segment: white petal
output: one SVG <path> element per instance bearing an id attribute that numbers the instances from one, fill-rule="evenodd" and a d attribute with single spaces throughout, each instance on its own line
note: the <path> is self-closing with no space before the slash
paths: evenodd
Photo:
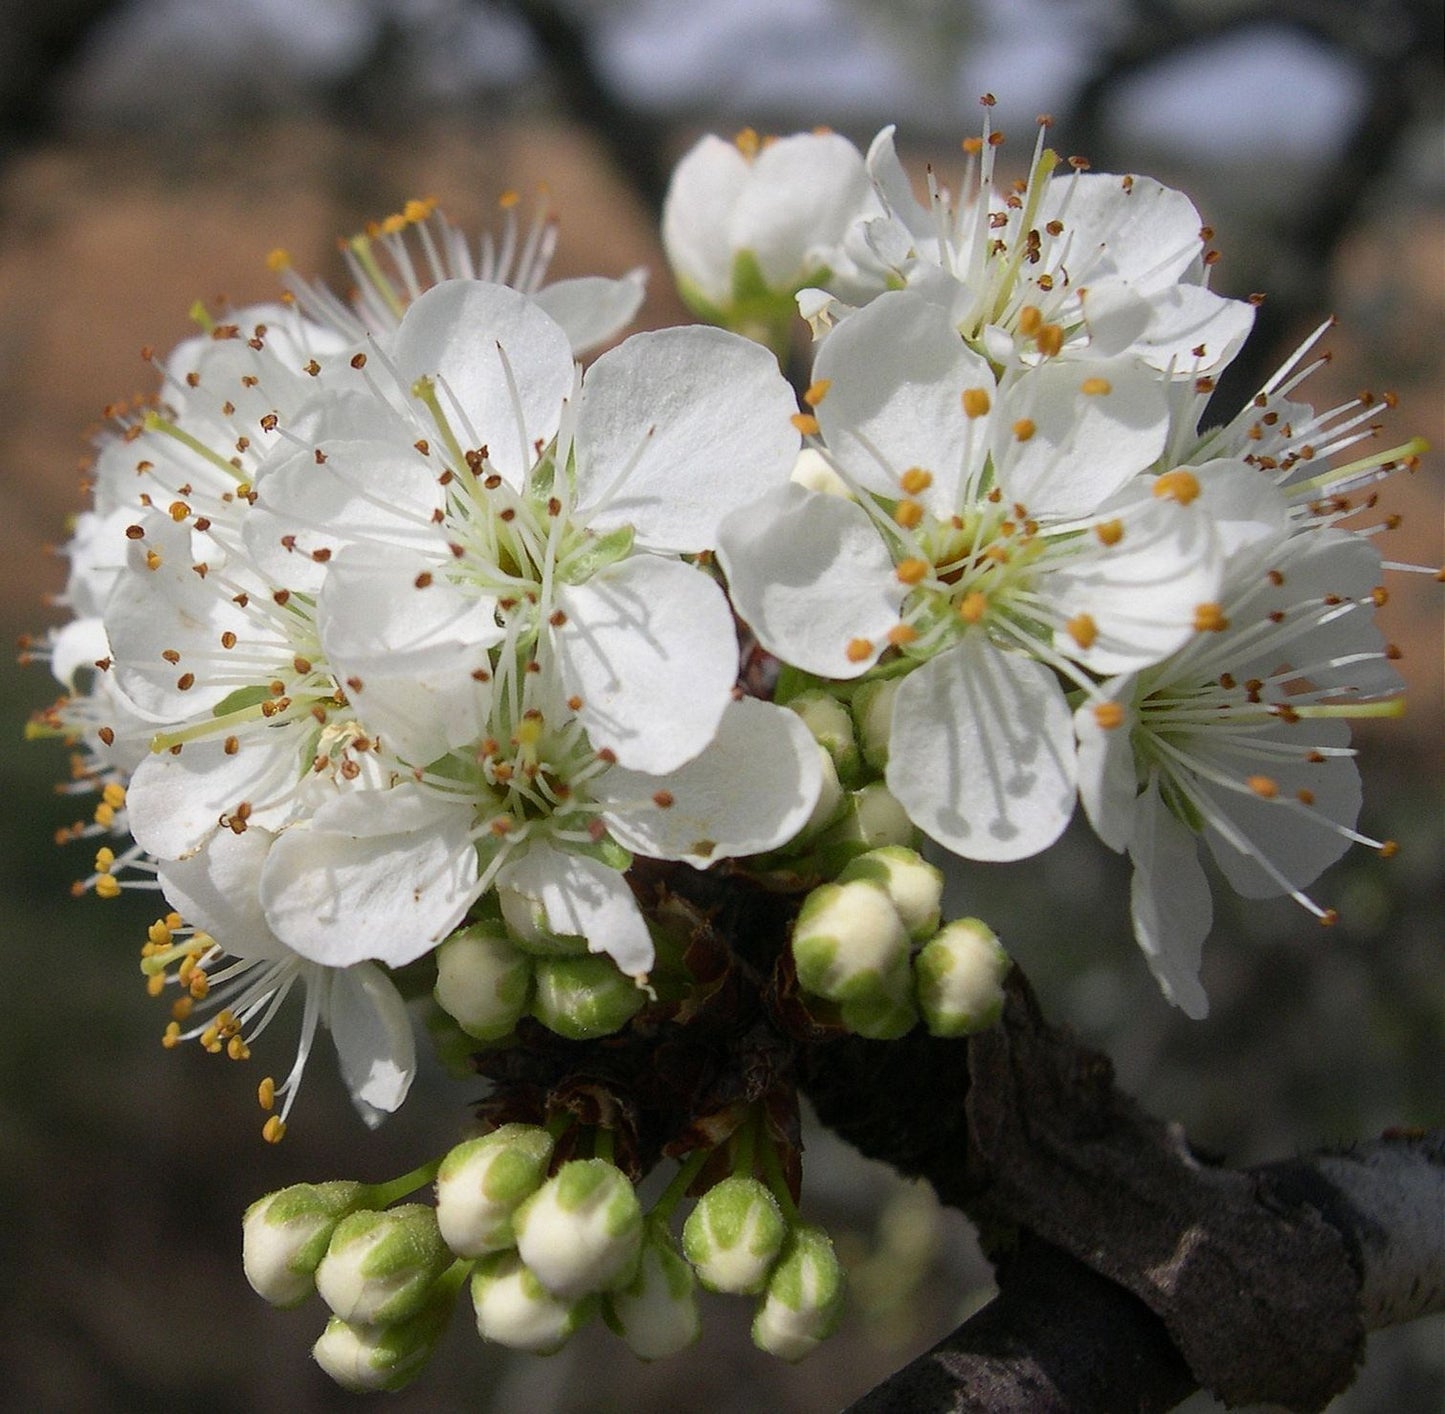
<path id="1" fill-rule="evenodd" d="M 962 408 L 964 390 L 981 389 L 995 402 L 995 380 L 987 361 L 964 345 L 946 312 L 909 290 L 885 293 L 839 325 L 825 342 L 815 362 L 814 379 L 830 384 L 815 411 L 828 447 L 863 485 L 884 495 L 899 496 L 898 475 L 915 466 L 931 472 L 934 484 L 919 498 L 941 515 L 953 513 L 960 480 L 981 468 L 988 449 L 991 414 L 969 418 Z"/>
<path id="2" fill-rule="evenodd" d="M 369 962 L 335 971 L 330 978 L 328 1022 L 338 1054 L 342 1075 L 357 1109 L 366 1122 L 374 1127 L 386 1113 L 394 1112 L 404 1100 L 416 1072 L 415 1037 L 403 999 L 382 970 Z"/>
<path id="3" fill-rule="evenodd" d="M 1069 359 L 1025 369 L 1007 384 L 1008 415 L 995 423 L 994 453 L 999 482 L 1008 500 L 1022 503 L 1034 515 L 1070 516 L 1088 514 L 1138 472 L 1151 465 L 1164 448 L 1169 420 L 1165 386 L 1157 375 L 1132 359 L 1097 361 Z M 1033 435 L 1021 442 L 1012 430 L 1019 418 L 1033 422 Z"/>
<path id="4" fill-rule="evenodd" d="M 683 156 L 673 171 L 663 210 L 662 237 L 667 256 L 680 281 L 693 287 L 715 305 L 725 306 L 731 298 L 733 251 L 730 219 L 739 194 L 749 177 L 749 164 L 735 144 L 708 134 Z"/>
<path id="5" fill-rule="evenodd" d="M 621 765 L 656 773 L 672 770 L 701 751 L 714 734 L 738 674 L 738 647 L 731 610 L 719 585 L 706 574 L 680 561 L 637 555 L 606 568 L 582 584 L 563 586 L 556 599 L 567 620 L 552 635 L 567 692 L 583 698 L 578 714 L 594 747 L 612 749 Z"/>
<path id="6" fill-rule="evenodd" d="M 805 671 L 837 679 L 851 679 L 870 668 L 887 645 L 887 632 L 898 623 L 898 611 L 907 591 L 896 576 L 891 556 L 866 512 L 855 502 L 793 484 L 779 489 L 729 516 L 719 530 L 718 557 L 725 570 L 734 606 L 767 650 Z M 847 647 L 857 639 L 874 643 L 873 653 L 850 658 Z"/>
<path id="7" fill-rule="evenodd" d="M 405 783 L 385 791 L 356 791 L 323 805 L 309 825 L 290 828 L 277 840 L 263 874 L 262 898 L 272 930 L 299 955 L 329 966 L 343 967 L 370 958 L 398 967 L 429 951 L 462 920 L 477 879 L 477 858 L 468 833 L 472 809 L 434 798 Z"/>
<path id="8" fill-rule="evenodd" d="M 903 679 L 894 701 L 886 784 L 916 824 L 941 844 L 965 858 L 998 861 L 1024 858 L 1042 851 L 1060 835 L 1072 813 L 1075 791 L 1075 758 L 1069 708 L 1053 674 L 1036 661 L 997 649 L 975 632 Z"/>
<path id="9" fill-rule="evenodd" d="M 1131 899 L 1135 935 L 1165 996 L 1194 1020 L 1206 1016 L 1209 1002 L 1198 979 L 1202 949 L 1212 918 L 1212 902 L 1194 836 L 1163 804 L 1156 781 L 1152 780 L 1139 799 L 1130 851 L 1134 865 Z"/>
<path id="10" fill-rule="evenodd" d="M 693 552 L 713 547 L 719 522 L 726 514 L 787 480 L 799 448 L 799 435 L 789 420 L 796 410 L 793 394 L 767 349 L 717 328 L 688 327 L 636 335 L 601 356 L 584 376 L 575 441 L 577 466 L 576 515 L 599 531 L 633 525 L 640 548 Z"/>
<path id="11" fill-rule="evenodd" d="M 437 388 L 439 403 L 456 439 L 470 449 L 486 446 L 493 467 L 516 488 L 536 458 L 535 443 L 549 443 L 557 431 L 563 403 L 573 391 L 574 369 L 571 346 L 565 331 L 533 301 L 508 287 L 477 281 L 445 281 L 422 294 L 406 311 L 392 344 L 392 356 L 406 386 L 424 376 L 435 376 L 446 386 Z"/>
<path id="12" fill-rule="evenodd" d="M 1125 712 L 1125 718 L 1112 728 L 1102 728 L 1095 713 L 1095 702 L 1084 702 L 1073 715 L 1079 750 L 1077 764 L 1079 798 L 1091 826 L 1104 844 L 1119 853 L 1127 847 L 1132 831 L 1138 785 L 1131 731 L 1135 722 L 1130 708 L 1134 679 L 1127 676 L 1108 685 L 1106 700 L 1117 703 Z"/>
<path id="13" fill-rule="evenodd" d="M 535 901 L 545 912 L 548 930 L 558 935 L 586 937 L 590 952 L 609 954 L 624 973 L 633 976 L 646 973 L 654 963 L 654 947 L 636 900 L 621 872 L 593 858 L 563 851 L 543 843 L 529 844 L 521 855 L 505 865 L 498 873 L 496 885 L 515 891 Z"/>
<path id="14" fill-rule="evenodd" d="M 592 276 L 557 281 L 535 292 L 532 299 L 563 328 L 569 339 L 574 356 L 580 356 L 614 337 L 633 320 L 645 296 L 646 270 L 639 269 L 618 280 Z"/>
<path id="15" fill-rule="evenodd" d="M 283 958 L 288 951 L 272 934 L 261 906 L 259 889 L 262 870 L 275 836 L 264 830 L 249 828 L 239 836 L 226 829 L 213 836 L 204 849 L 184 860 L 161 863 L 158 873 L 166 898 L 189 924 L 212 935 L 224 950 L 237 958 Z"/>
<path id="16" fill-rule="evenodd" d="M 703 868 L 716 859 L 760 853 L 786 842 L 807 822 L 823 785 L 817 745 L 795 712 L 750 698 L 729 703 L 714 742 L 698 757 L 668 775 L 648 775 L 616 767 L 599 777 L 594 795 L 607 807 L 606 819 L 611 833 L 626 847 L 657 858 L 684 859 Z"/>
<path id="17" fill-rule="evenodd" d="M 1179 285 L 1160 292 L 1151 298 L 1151 316 L 1146 328 L 1129 349 L 1153 368 L 1173 372 L 1176 377 L 1192 377 L 1224 366 L 1234 357 L 1251 331 L 1254 320 L 1254 307 L 1245 302 L 1226 298 L 1196 285 Z"/>

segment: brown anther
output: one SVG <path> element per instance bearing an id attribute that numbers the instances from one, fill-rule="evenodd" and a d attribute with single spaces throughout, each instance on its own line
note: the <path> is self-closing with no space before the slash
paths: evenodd
<path id="1" fill-rule="evenodd" d="M 360 370 L 366 366 L 367 358 L 365 352 L 359 352 L 351 358 L 350 365 L 353 369 Z"/>
<path id="2" fill-rule="evenodd" d="M 1397 854 L 1399 849 L 1398 842 L 1392 839 L 1383 841 L 1378 848 L 1378 853 L 1381 858 L 1390 858 Z"/>
<path id="3" fill-rule="evenodd" d="M 419 590 L 430 586 L 433 581 L 433 577 L 430 571 L 423 571 L 418 573 L 414 580 L 414 587 Z"/>
<path id="4" fill-rule="evenodd" d="M 1080 613 L 1069 620 L 1064 627 L 1081 649 L 1088 650 L 1097 639 L 1098 629 L 1095 620 L 1088 613 Z"/>
<path id="5" fill-rule="evenodd" d="M 674 797 L 671 792 L 661 789 L 653 793 L 652 798 L 653 803 L 660 809 L 669 809 L 674 803 Z"/>
<path id="6" fill-rule="evenodd" d="M 115 731 L 109 726 L 102 726 L 98 731 L 98 735 L 103 743 L 108 746 L 113 745 L 115 740 Z"/>
<path id="7" fill-rule="evenodd" d="M 1058 355 L 1062 347 L 1064 338 L 1064 331 L 1062 325 L 1049 323 L 1041 326 L 1038 330 L 1035 338 L 1036 346 L 1041 354 L 1052 357 Z"/>
<path id="8" fill-rule="evenodd" d="M 258 422 L 263 431 L 270 432 L 274 432 L 279 424 L 278 415 L 274 412 L 270 412 L 262 417 Z"/>
<path id="9" fill-rule="evenodd" d="M 1278 785 L 1272 778 L 1262 775 L 1252 775 L 1246 779 L 1246 784 L 1251 791 L 1262 799 L 1274 799 L 1278 793 Z"/>
<path id="10" fill-rule="evenodd" d="M 1334 926 L 1338 921 L 1339 917 L 1338 911 L 1333 908 L 1326 908 L 1319 917 L 1319 922 L 1321 926 L 1326 927 Z"/>
<path id="11" fill-rule="evenodd" d="M 328 547 L 321 547 L 311 552 L 311 557 L 315 563 L 326 563 L 332 556 L 332 550 Z"/>
<path id="12" fill-rule="evenodd" d="M 187 691 L 193 687 L 195 683 L 195 675 L 190 672 L 186 672 L 179 677 L 176 682 L 176 688 L 181 691 Z"/>
<path id="13" fill-rule="evenodd" d="M 137 524 L 132 524 L 126 528 L 125 533 L 126 537 L 132 541 L 143 539 L 145 533 L 143 527 Z"/>
<path id="14" fill-rule="evenodd" d="M 1386 586 L 1380 585 L 1372 589 L 1370 596 L 1373 602 L 1376 607 L 1382 607 L 1389 601 L 1389 594 Z"/>

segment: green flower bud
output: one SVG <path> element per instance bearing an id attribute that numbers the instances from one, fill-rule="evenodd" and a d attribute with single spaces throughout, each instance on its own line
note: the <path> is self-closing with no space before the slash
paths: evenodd
<path id="1" fill-rule="evenodd" d="M 433 1283 L 453 1258 L 440 1236 L 434 1208 L 420 1204 L 407 1204 L 380 1211 L 364 1210 L 352 1214 L 338 1223 L 326 1253 L 316 1269 L 316 1288 L 335 1314 L 348 1324 L 375 1325 L 403 1321 L 421 1308 Z"/>
<path id="2" fill-rule="evenodd" d="M 916 837 L 916 830 L 905 810 L 882 782 L 878 780 L 848 794 L 838 817 L 812 844 L 823 866 L 834 873 L 859 855 L 871 850 L 892 845 L 911 845 Z"/>
<path id="3" fill-rule="evenodd" d="M 733 1174 L 704 1193 L 684 1224 L 682 1235 L 683 1250 L 704 1288 L 732 1294 L 755 1294 L 763 1290 L 786 1237 L 787 1227 L 776 1199 L 759 1180 Z"/>
<path id="4" fill-rule="evenodd" d="M 818 799 L 808 819 L 794 837 L 795 841 L 808 841 L 832 824 L 842 811 L 846 799 L 833 759 L 823 747 L 818 746 L 818 757 L 822 775 Z"/>
<path id="5" fill-rule="evenodd" d="M 801 718 L 815 739 L 826 751 L 836 769 L 839 781 L 848 786 L 857 785 L 862 768 L 862 756 L 855 735 L 852 718 L 846 706 L 835 697 L 821 690 L 809 690 L 789 699 L 785 705 Z"/>
<path id="6" fill-rule="evenodd" d="M 504 1251 L 482 1260 L 473 1272 L 471 1294 L 479 1333 L 483 1338 L 511 1348 L 537 1354 L 554 1354 L 591 1315 L 596 1305 L 595 1295 L 576 1300 L 560 1298 L 547 1290 L 515 1251 Z"/>
<path id="7" fill-rule="evenodd" d="M 852 708 L 857 737 L 864 762 L 875 771 L 882 772 L 887 766 L 894 697 L 902 681 L 901 677 L 874 679 L 861 685 L 852 698 Z"/>
<path id="8" fill-rule="evenodd" d="M 792 947 L 800 984 L 807 991 L 838 1002 L 905 995 L 907 988 L 908 940 L 904 925 L 885 888 L 874 882 L 859 879 L 851 882 L 822 884 L 807 895 L 793 928 Z"/>
<path id="9" fill-rule="evenodd" d="M 870 995 L 852 998 L 841 1003 L 839 1009 L 840 1019 L 849 1030 L 868 1039 L 881 1040 L 896 1039 L 908 1033 L 918 1022 L 919 1014 L 911 995 L 906 992 L 893 993 L 880 990 Z"/>
<path id="10" fill-rule="evenodd" d="M 654 1220 L 647 1222 L 641 1259 L 636 1277 L 627 1285 L 603 1297 L 603 1314 L 609 1326 L 624 1339 L 633 1352 L 644 1360 L 660 1359 L 678 1352 L 697 1341 L 701 1330 L 693 1268 L 683 1259 L 664 1223 Z"/>
<path id="11" fill-rule="evenodd" d="M 757 1347 L 788 1361 L 799 1361 L 833 1332 L 841 1315 L 846 1280 L 829 1238 L 821 1228 L 800 1225 L 790 1232 L 788 1242 L 771 1276 L 752 1325 L 752 1340 Z"/>
<path id="12" fill-rule="evenodd" d="M 900 917 L 912 942 L 921 942 L 933 935 L 939 927 L 943 882 L 943 872 L 928 862 L 915 850 L 903 845 L 889 845 L 866 853 L 853 860 L 836 878 L 841 883 L 862 879 L 877 883 L 884 888 Z"/>
<path id="13" fill-rule="evenodd" d="M 510 1033 L 529 1005 L 532 980 L 532 959 L 520 950 L 499 924 L 479 923 L 452 933 L 436 951 L 437 979 L 433 990 L 436 1001 L 469 1035 L 482 1040 L 496 1040 Z"/>
<path id="14" fill-rule="evenodd" d="M 365 1202 L 366 1186 L 351 1180 L 316 1184 L 297 1184 L 264 1197 L 249 1206 L 243 1218 L 243 1269 L 253 1289 L 271 1304 L 285 1308 L 300 1304 L 315 1288 L 314 1276 L 338 1222 Z"/>
<path id="15" fill-rule="evenodd" d="M 1003 982 L 1012 963 L 991 928 L 974 917 L 949 922 L 920 952 L 915 961 L 917 995 L 926 1026 L 933 1035 L 954 1037 L 972 1034 L 994 1024 L 1002 1012 L 1004 997 Z"/>
<path id="16" fill-rule="evenodd" d="M 569 956 L 586 955 L 588 941 L 582 936 L 557 934 L 548 929 L 546 912 L 540 900 L 515 890 L 502 887 L 496 891 L 501 913 L 514 942 L 522 949 L 537 956 Z"/>
<path id="17" fill-rule="evenodd" d="M 456 1146 L 443 1159 L 436 1179 L 436 1217 L 441 1236 L 452 1252 L 461 1257 L 475 1257 L 514 1246 L 513 1216 L 517 1207 L 543 1184 L 553 1149 L 553 1138 L 541 1127 L 509 1123 L 492 1132 Z"/>
<path id="18" fill-rule="evenodd" d="M 642 1241 L 642 1215 L 634 1186 L 622 1171 L 603 1159 L 569 1161 L 516 1211 L 514 1222 L 518 1254 L 548 1291 L 567 1300 L 628 1284 L 635 1274 Z"/>
<path id="19" fill-rule="evenodd" d="M 643 1005 L 647 996 L 631 979 L 623 975 L 611 959 L 601 954 L 576 957 L 546 957 L 537 959 L 535 992 L 532 1004 L 533 1015 L 548 1028 L 570 1040 L 583 1040 L 613 1033 L 622 1027 Z"/>
<path id="20" fill-rule="evenodd" d="M 456 1283 L 444 1282 L 432 1285 L 421 1308 L 404 1320 L 382 1325 L 351 1324 L 333 1315 L 312 1350 L 313 1358 L 331 1378 L 351 1393 L 399 1390 L 416 1377 L 433 1355 L 455 1308 Z"/>

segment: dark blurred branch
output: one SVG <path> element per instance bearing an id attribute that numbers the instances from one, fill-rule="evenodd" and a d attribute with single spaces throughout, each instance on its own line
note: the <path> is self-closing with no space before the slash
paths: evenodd
<path id="1" fill-rule="evenodd" d="M 966 1043 L 917 1035 L 884 1044 L 848 1039 L 816 1046 L 805 1060 L 806 1087 L 821 1119 L 868 1154 L 932 1182 L 943 1200 L 965 1209 L 1002 1254 L 999 1301 L 862 1402 L 863 1411 L 1168 1409 L 1197 1383 L 1232 1404 L 1270 1402 L 1301 1410 L 1320 1409 L 1352 1380 L 1365 1331 L 1402 1300 L 1412 1317 L 1445 1303 L 1445 1239 L 1437 1219 L 1445 1193 L 1445 1135 L 1394 1137 L 1347 1155 L 1324 1155 L 1240 1173 L 1202 1164 L 1176 1129 L 1152 1118 L 1115 1088 L 1109 1061 L 1045 1022 L 1025 981 L 1015 972 L 1002 1023 Z"/>
<path id="2" fill-rule="evenodd" d="M 510 7 L 525 23 L 541 55 L 559 103 L 573 120 L 590 132 L 606 152 L 616 172 L 625 179 L 655 222 L 659 219 L 670 173 L 666 147 L 667 127 L 628 104 L 605 81 L 596 62 L 587 29 L 573 8 L 546 0 L 509 0 Z"/>

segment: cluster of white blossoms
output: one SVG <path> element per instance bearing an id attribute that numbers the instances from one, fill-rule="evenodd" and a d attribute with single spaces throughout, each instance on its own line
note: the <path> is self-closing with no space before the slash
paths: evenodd
<path id="1" fill-rule="evenodd" d="M 415 203 L 344 246 L 356 292 L 345 301 L 273 255 L 285 298 L 213 318 L 162 362 L 154 398 L 116 408 L 68 547 L 70 622 L 34 643 L 67 693 L 35 726 L 75 745 L 75 786 L 101 792 L 93 821 L 66 832 L 98 842 L 92 890 L 157 889 L 167 904 L 142 953 L 152 992 L 174 996 L 166 1038 L 244 1059 L 294 988 L 304 993 L 300 1043 L 288 1075 L 259 1085 L 267 1139 L 280 1139 L 318 1029 L 330 1030 L 353 1101 L 370 1123 L 402 1104 L 417 1067 L 408 994 L 429 988 L 460 1046 L 517 1053 L 517 1096 L 563 1094 L 555 1048 L 611 1036 L 615 1055 L 642 1055 L 663 1032 L 721 1037 L 719 963 L 702 959 L 728 912 L 687 892 L 700 876 L 774 900 L 777 938 L 740 940 L 758 1005 L 783 1033 L 800 999 L 816 1026 L 888 1038 L 921 1024 L 958 1036 L 997 1018 L 1008 960 L 985 923 L 940 920 L 941 876 L 919 847 L 974 861 L 1023 860 L 1053 845 L 1080 804 L 1102 842 L 1132 858 L 1135 932 L 1166 995 L 1195 1017 L 1206 1010 L 1197 972 L 1211 908 L 1198 840 L 1243 894 L 1287 893 L 1328 921 L 1303 889 L 1353 841 L 1360 797 L 1346 718 L 1396 711 L 1399 685 L 1377 626 L 1381 556 L 1350 519 L 1363 491 L 1423 446 L 1371 447 L 1379 407 L 1365 398 L 1319 415 L 1296 399 L 1310 344 L 1229 422 L 1204 422 L 1215 381 L 1250 332 L 1252 306 L 1210 292 L 1208 235 L 1187 198 L 1145 178 L 1099 175 L 1055 159 L 1042 128 L 1025 176 L 997 181 L 998 136 L 985 129 L 957 198 L 933 181 L 918 201 L 886 129 L 865 155 L 833 133 L 701 142 L 678 166 L 662 229 L 682 293 L 711 324 L 620 337 L 644 296 L 641 277 L 544 282 L 555 229 L 514 220 L 477 252 L 427 203 Z M 759 1157 L 760 1110 L 674 1091 L 641 1062 L 629 1081 L 629 1174 L 672 1156 L 722 1224 L 683 1259 L 633 1212 L 629 1255 L 603 1276 L 541 1282 L 554 1321 L 531 1348 L 555 1348 L 599 1291 L 615 1324 L 648 1266 L 678 1345 L 695 1328 L 677 1284 L 749 1225 L 711 1195 L 732 1182 L 792 1213 L 787 1140 Z M 424 1276 L 401 1304 L 354 1308 L 343 1292 L 325 1364 L 349 1384 L 409 1379 L 466 1264 L 484 1333 L 542 1317 L 522 1274 L 548 1265 L 507 1222 L 504 1241 L 477 1248 L 428 1237 Z M 778 1219 L 768 1260 L 739 1290 L 782 1292 L 754 1335 L 764 1347 L 800 1355 L 832 1323 L 838 1284 L 812 1229 Z M 501 1119 L 549 1137 L 529 1186 L 581 1211 L 614 1141 L 611 1121 L 551 1152 L 580 1113 L 575 1096 L 529 1111 L 486 1058 Z M 408 1231 L 437 1221 L 331 1185 L 312 1271 L 343 1217 L 371 1245 L 378 1211 Z M 800 344 L 814 335 L 802 406 L 774 356 Z"/>

